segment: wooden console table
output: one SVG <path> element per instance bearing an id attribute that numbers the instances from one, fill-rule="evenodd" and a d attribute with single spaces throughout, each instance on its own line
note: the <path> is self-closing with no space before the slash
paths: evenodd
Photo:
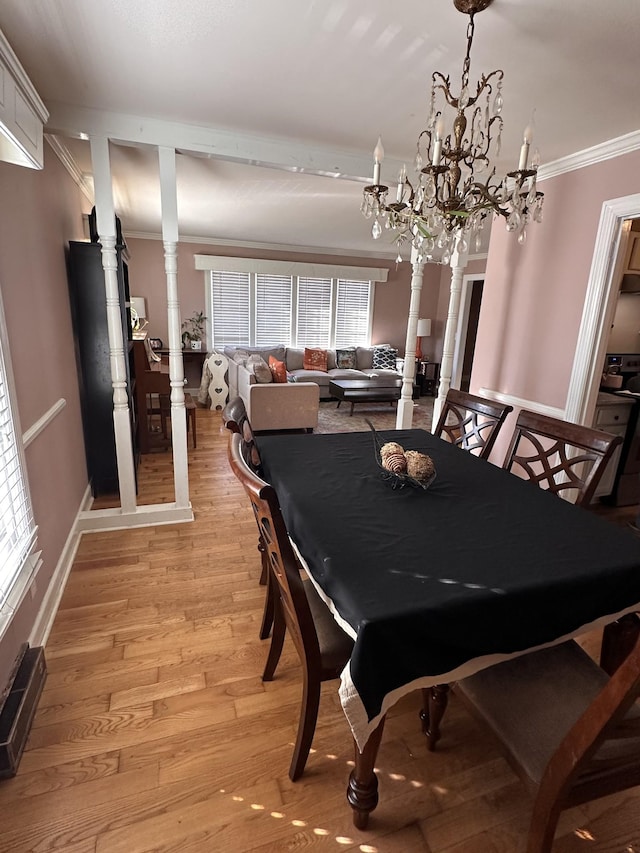
<path id="1" fill-rule="evenodd" d="M 188 387 L 195 388 L 199 387 L 204 363 L 209 354 L 206 349 L 199 350 L 185 349 L 182 352 L 184 367 L 184 372 Z M 169 348 L 162 348 L 154 351 L 162 357 L 164 363 L 168 365 L 169 352 Z"/>
<path id="2" fill-rule="evenodd" d="M 200 371 L 208 355 L 206 349 L 201 350 L 183 349 L 182 352 L 184 362 L 196 363 Z M 155 351 L 155 352 L 164 358 L 169 358 L 169 348 L 163 348 Z"/>

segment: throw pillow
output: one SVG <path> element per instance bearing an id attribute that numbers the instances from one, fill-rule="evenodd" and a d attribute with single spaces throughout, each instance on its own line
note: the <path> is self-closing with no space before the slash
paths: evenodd
<path id="1" fill-rule="evenodd" d="M 233 355 L 232 360 L 236 363 L 245 366 L 249 355 L 247 351 L 241 349 L 237 349 Z"/>
<path id="2" fill-rule="evenodd" d="M 287 372 L 285 363 L 276 359 L 270 355 L 269 358 L 269 365 L 274 383 L 287 383 Z"/>
<path id="3" fill-rule="evenodd" d="M 246 368 L 255 376 L 257 384 L 266 384 L 272 382 L 272 374 L 268 364 L 258 355 L 252 355 L 248 357 Z"/>
<path id="4" fill-rule="evenodd" d="M 398 350 L 393 348 L 381 348 L 375 347 L 373 355 L 373 369 L 383 369 L 396 370 L 396 359 L 398 354 Z"/>
<path id="5" fill-rule="evenodd" d="M 353 348 L 337 349 L 336 352 L 336 364 L 337 368 L 346 369 L 356 369 L 356 350 L 354 346 Z"/>
<path id="6" fill-rule="evenodd" d="M 327 350 L 318 348 L 305 348 L 303 366 L 305 370 L 327 371 Z"/>

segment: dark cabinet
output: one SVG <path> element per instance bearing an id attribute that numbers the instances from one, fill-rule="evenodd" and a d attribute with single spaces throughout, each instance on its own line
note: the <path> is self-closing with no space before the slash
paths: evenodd
<path id="1" fill-rule="evenodd" d="M 79 383 L 87 466 L 93 497 L 118 493 L 118 481 L 113 414 L 113 399 L 105 288 L 100 243 L 70 242 L 69 247 L 69 273 L 70 295 Z M 132 386 L 134 379 L 130 355 L 132 333 L 128 306 L 129 300 L 128 268 L 121 248 L 117 248 L 118 286 L 127 375 L 127 384 L 134 450 L 136 446 L 135 411 L 133 407 Z"/>

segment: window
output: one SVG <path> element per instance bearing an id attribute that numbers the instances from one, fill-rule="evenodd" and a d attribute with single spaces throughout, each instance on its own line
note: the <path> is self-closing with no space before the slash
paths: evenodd
<path id="1" fill-rule="evenodd" d="M 256 291 L 255 326 L 255 334 L 254 339 L 257 346 L 267 345 L 277 342 L 287 342 L 291 340 L 292 318 L 292 277 L 262 274 L 257 274 L 255 283 Z"/>
<path id="2" fill-rule="evenodd" d="M 213 346 L 219 348 L 226 346 L 258 346 L 279 343 L 287 345 L 321 346 L 368 345 L 370 341 L 373 300 L 373 284 L 369 281 L 341 279 L 337 278 L 210 270 L 208 299 L 212 321 Z"/>
<path id="3" fill-rule="evenodd" d="M 298 281 L 297 322 L 297 343 L 312 346 L 326 347 L 330 345 L 330 335 L 332 311 L 332 284 L 331 279 L 322 279 L 301 277 Z"/>
<path id="4" fill-rule="evenodd" d="M 250 337 L 250 277 L 248 273 L 220 272 L 212 271 L 211 276 L 211 310 L 213 338 L 215 342 L 224 342 L 225 345 L 236 346 L 249 343 Z"/>
<path id="5" fill-rule="evenodd" d="M 36 540 L 36 530 L 26 476 L 22 448 L 22 437 L 16 428 L 10 383 L 11 376 L 2 306 L 0 301 L 0 635 L 8 623 L 30 582 L 37 558 L 32 557 L 31 552 Z"/>
<path id="6" fill-rule="evenodd" d="M 335 347 L 347 346 L 365 339 L 368 344 L 370 339 L 369 330 L 372 311 L 371 287 L 363 287 L 362 281 L 338 280 L 337 286 L 335 336 Z"/>

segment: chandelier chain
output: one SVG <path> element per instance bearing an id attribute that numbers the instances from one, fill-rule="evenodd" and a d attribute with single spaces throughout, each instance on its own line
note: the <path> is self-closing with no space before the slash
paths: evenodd
<path id="1" fill-rule="evenodd" d="M 462 86 L 463 91 L 468 85 L 470 66 L 470 55 L 473 39 L 475 27 L 474 22 L 474 15 L 471 13 L 467 31 L 467 48 L 465 58 L 463 63 Z"/>

